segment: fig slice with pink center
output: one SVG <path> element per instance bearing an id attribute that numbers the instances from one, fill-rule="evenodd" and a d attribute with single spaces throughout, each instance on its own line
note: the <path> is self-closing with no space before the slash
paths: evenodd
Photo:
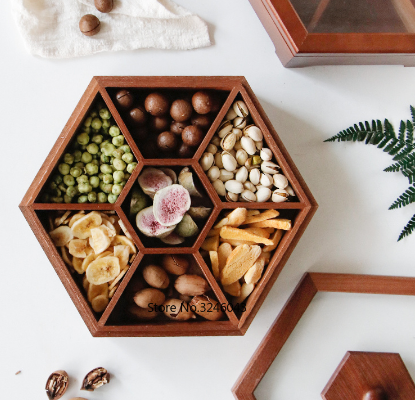
<path id="1" fill-rule="evenodd" d="M 145 235 L 149 237 L 154 237 L 163 238 L 167 236 L 174 230 L 176 226 L 175 224 L 170 226 L 161 225 L 155 218 L 153 211 L 153 205 L 142 210 L 137 214 L 136 219 L 136 224 L 138 229 Z"/>
<path id="2" fill-rule="evenodd" d="M 173 184 L 171 177 L 164 173 L 162 170 L 150 167 L 143 170 L 138 178 L 138 182 L 143 192 L 149 196 L 153 199 L 156 192 L 161 189 Z"/>
<path id="3" fill-rule="evenodd" d="M 188 190 L 182 186 L 177 184 L 173 184 L 156 192 L 153 203 L 153 210 L 155 218 L 160 224 L 167 226 L 178 224 L 182 219 L 184 215 L 189 209 L 191 205 L 191 199 Z"/>

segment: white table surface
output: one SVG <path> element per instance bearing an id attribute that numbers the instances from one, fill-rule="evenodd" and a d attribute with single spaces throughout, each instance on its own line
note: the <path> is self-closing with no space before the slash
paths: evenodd
<path id="1" fill-rule="evenodd" d="M 93 393 L 83 394 L 88 399 L 116 400 L 153 399 L 185 400 L 232 399 L 231 388 L 302 275 L 306 271 L 415 276 L 414 248 L 415 234 L 397 244 L 398 234 L 415 211 L 414 206 L 388 212 L 388 206 L 409 186 L 403 175 L 382 173 L 392 158 L 373 147 L 350 143 L 330 144 L 322 140 L 361 120 L 388 117 L 397 127 L 400 119 L 410 119 L 409 104 L 415 104 L 415 69 L 398 66 L 340 66 L 284 70 L 275 53 L 271 42 L 247 0 L 218 0 L 204 1 L 178 0 L 179 4 L 194 11 L 208 22 L 214 45 L 208 48 L 188 52 L 149 50 L 100 54 L 79 59 L 51 60 L 34 57 L 26 52 L 10 13 L 10 2 L 5 2 L 0 17 L 0 34 L 2 45 L 0 80 L 2 201 L 1 214 L 1 266 L 0 391 L 2 399 L 45 399 L 44 387 L 47 376 L 54 370 L 65 369 L 73 382 L 64 399 L 82 395 L 78 388 L 85 373 L 97 366 L 105 366 L 113 375 L 112 383 Z M 249 329 L 244 337 L 169 338 L 92 338 L 84 323 L 19 210 L 18 205 L 91 79 L 95 75 L 245 75 L 320 206 L 316 214 Z M 415 299 L 409 297 L 342 294 L 319 294 L 291 337 L 257 391 L 258 399 L 320 399 L 320 392 L 347 350 L 399 352 L 411 374 L 415 377 Z"/>

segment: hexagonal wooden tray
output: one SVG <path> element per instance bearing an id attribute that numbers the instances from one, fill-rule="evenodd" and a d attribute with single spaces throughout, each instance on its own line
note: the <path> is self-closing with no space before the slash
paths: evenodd
<path id="1" fill-rule="evenodd" d="M 187 336 L 218 335 L 241 335 L 245 333 L 316 210 L 317 204 L 247 82 L 244 77 L 94 77 L 23 199 L 20 205 L 21 210 L 93 336 Z M 233 209 L 237 207 L 245 207 L 251 209 L 262 209 L 271 208 L 278 209 L 282 215 L 288 215 L 293 221 L 292 229 L 287 231 L 273 255 L 263 276 L 248 300 L 245 311 L 240 318 L 232 311 L 226 310 L 226 320 L 221 321 L 167 322 L 149 322 L 133 324 L 112 324 L 114 313 L 118 312 L 117 304 L 122 297 L 124 291 L 144 257 L 151 254 L 192 254 L 220 303 L 227 303 L 227 299 L 214 278 L 199 251 L 202 242 L 223 209 Z M 117 200 L 115 204 L 45 204 L 40 202 L 40 194 L 69 143 L 88 112 L 93 106 L 97 98 L 101 98 L 106 104 L 136 157 L 138 164 Z M 101 315 L 95 315 L 80 288 L 66 266 L 50 238 L 45 227 L 45 216 L 53 210 L 113 210 L 119 215 L 130 233 L 139 251 L 137 256 L 106 309 Z M 296 194 L 296 201 L 281 203 L 268 202 L 264 203 L 222 202 L 198 163 L 200 158 L 230 106 L 236 98 L 243 99 L 247 105 L 254 123 L 263 131 L 264 138 L 294 190 Z M 126 88 L 147 93 L 151 90 L 193 92 L 202 89 L 217 91 L 223 97 L 223 104 L 204 139 L 192 158 L 184 159 L 151 159 L 143 157 L 140 148 L 144 144 L 135 142 L 127 126 L 112 100 L 113 92 L 119 88 Z M 160 247 L 160 241 L 147 241 L 145 246 L 129 221 L 122 207 L 131 188 L 143 167 L 150 166 L 191 167 L 197 175 L 205 190 L 213 206 L 213 210 L 195 242 L 189 247 Z"/>

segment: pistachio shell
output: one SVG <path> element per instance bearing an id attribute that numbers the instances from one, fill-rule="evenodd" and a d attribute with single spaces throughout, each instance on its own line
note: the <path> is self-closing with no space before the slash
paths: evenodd
<path id="1" fill-rule="evenodd" d="M 217 180 L 213 182 L 213 186 L 216 191 L 220 196 L 224 196 L 226 195 L 226 191 L 224 183 L 220 180 Z"/>
<path id="2" fill-rule="evenodd" d="M 279 189 L 285 189 L 288 185 L 288 180 L 284 175 L 280 174 L 274 174 L 273 177 L 273 184 Z"/>
<path id="3" fill-rule="evenodd" d="M 214 161 L 214 155 L 210 152 L 204 152 L 200 160 L 200 164 L 203 170 L 206 171 L 213 165 Z"/>
<path id="4" fill-rule="evenodd" d="M 264 202 L 268 201 L 271 197 L 272 193 L 270 189 L 265 187 L 262 187 L 258 189 L 256 193 L 257 198 L 257 202 Z"/>
<path id="5" fill-rule="evenodd" d="M 251 191 L 246 189 L 241 193 L 241 196 L 240 196 L 243 201 L 252 202 L 256 202 L 257 200 L 256 194 Z"/>
<path id="6" fill-rule="evenodd" d="M 257 151 L 254 141 L 249 137 L 245 136 L 241 138 L 241 144 L 243 149 L 250 155 L 254 155 L 256 153 L 256 149 Z"/>
<path id="7" fill-rule="evenodd" d="M 230 192 L 236 194 L 241 194 L 244 189 L 243 184 L 240 182 L 236 180 L 230 180 L 226 182 L 225 183 L 225 189 Z"/>
<path id="8" fill-rule="evenodd" d="M 231 172 L 235 170 L 237 167 L 237 162 L 235 158 L 228 152 L 223 152 L 222 155 L 222 160 L 223 166 L 226 170 Z"/>

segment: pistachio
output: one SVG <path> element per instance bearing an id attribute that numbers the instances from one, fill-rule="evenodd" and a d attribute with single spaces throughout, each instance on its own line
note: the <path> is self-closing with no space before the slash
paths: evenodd
<path id="1" fill-rule="evenodd" d="M 238 116 L 241 117 L 247 117 L 249 114 L 248 108 L 244 102 L 242 101 L 236 101 L 233 105 L 233 109 Z"/>
<path id="2" fill-rule="evenodd" d="M 264 202 L 268 201 L 271 197 L 272 193 L 270 189 L 266 187 L 261 187 L 257 190 L 256 194 L 257 198 L 257 202 Z"/>
<path id="3" fill-rule="evenodd" d="M 268 148 L 262 148 L 260 152 L 260 156 L 263 161 L 271 161 L 272 157 L 272 151 Z"/>
<path id="4" fill-rule="evenodd" d="M 82 385 L 81 390 L 92 391 L 110 382 L 110 375 L 105 368 L 99 367 L 98 367 L 89 372 L 85 377 Z"/>
<path id="5" fill-rule="evenodd" d="M 262 141 L 263 139 L 263 135 L 261 129 L 254 125 L 250 125 L 244 129 L 244 134 L 250 137 L 253 141 L 257 142 L 258 141 Z"/>
<path id="6" fill-rule="evenodd" d="M 254 166 L 258 165 L 262 163 L 262 159 L 259 157 L 261 156 L 255 155 L 252 158 L 252 165 Z"/>
<path id="7" fill-rule="evenodd" d="M 220 145 L 221 138 L 218 138 L 220 137 L 216 135 L 214 136 L 213 137 L 211 141 L 211 144 L 215 145 L 217 147 L 221 146 Z"/>
<path id="8" fill-rule="evenodd" d="M 237 150 L 236 155 L 236 159 L 238 164 L 240 165 L 244 165 L 248 158 L 248 155 L 246 151 L 241 148 L 242 149 Z"/>
<path id="9" fill-rule="evenodd" d="M 231 153 L 227 152 L 223 152 L 222 155 L 222 160 L 223 166 L 227 171 L 231 171 L 232 173 L 237 167 L 237 162 L 235 158 L 233 157 Z"/>
<path id="10" fill-rule="evenodd" d="M 228 192 L 227 192 L 225 197 L 228 202 L 237 202 L 239 199 L 239 195 L 234 193 Z"/>
<path id="11" fill-rule="evenodd" d="M 219 148 L 215 145 L 211 143 L 207 146 L 206 151 L 206 152 L 210 153 L 214 155 L 217 153 L 218 149 Z"/>
<path id="12" fill-rule="evenodd" d="M 288 185 L 288 180 L 284 175 L 280 174 L 274 174 L 273 177 L 273 182 L 275 186 L 279 189 L 285 189 Z"/>
<path id="13" fill-rule="evenodd" d="M 261 165 L 261 170 L 266 173 L 272 174 L 276 174 L 280 168 L 278 165 L 270 161 L 263 161 Z"/>
<path id="14" fill-rule="evenodd" d="M 239 194 L 242 193 L 243 189 L 243 184 L 240 182 L 236 180 L 230 180 L 226 182 L 225 183 L 225 189 L 230 192 L 235 194 Z"/>
<path id="15" fill-rule="evenodd" d="M 233 125 L 231 121 L 227 120 L 225 121 L 223 121 L 219 127 L 217 133 L 220 139 L 221 137 L 221 139 L 225 136 L 233 129 Z"/>
<path id="16" fill-rule="evenodd" d="M 218 152 L 218 153 L 215 154 L 214 158 L 214 162 L 217 167 L 221 169 L 223 168 L 222 155 L 222 154 Z"/>
<path id="17" fill-rule="evenodd" d="M 180 276 L 176 280 L 174 284 L 174 288 L 181 294 L 191 296 L 201 295 L 205 293 L 211 289 L 207 281 L 202 277 L 198 275 L 193 275 L 185 274 Z"/>
<path id="18" fill-rule="evenodd" d="M 234 150 L 237 151 L 239 150 L 243 148 L 242 147 L 240 140 L 239 140 L 235 143 Z"/>
<path id="19" fill-rule="evenodd" d="M 243 166 L 236 172 L 235 177 L 235 179 L 240 182 L 244 183 L 248 178 L 248 173 L 249 175 L 247 168 L 244 166 Z"/>
<path id="20" fill-rule="evenodd" d="M 249 190 L 245 189 L 241 194 L 240 198 L 244 200 L 242 201 L 252 202 L 256 202 L 257 200 L 256 194 Z"/>
<path id="21" fill-rule="evenodd" d="M 230 108 L 225 117 L 226 120 L 232 120 L 237 117 L 237 115 L 233 108 L 234 107 Z"/>
<path id="22" fill-rule="evenodd" d="M 64 370 L 59 370 L 54 372 L 48 377 L 47 382 L 45 387 L 46 393 L 49 399 L 50 400 L 55 400 L 59 399 L 63 396 L 67 389 L 69 382 L 68 375 Z"/>
<path id="23" fill-rule="evenodd" d="M 287 186 L 285 189 L 290 196 L 295 196 L 295 193 L 291 186 Z"/>
<path id="24" fill-rule="evenodd" d="M 249 137 L 245 136 L 241 138 L 241 145 L 244 150 L 250 155 L 254 155 L 256 152 L 256 147 L 254 141 Z"/>
<path id="25" fill-rule="evenodd" d="M 245 163 L 245 167 L 250 171 L 253 169 L 258 168 L 258 169 L 260 168 L 260 164 L 253 164 L 253 157 L 249 157 Z"/>
<path id="26" fill-rule="evenodd" d="M 236 150 L 234 149 L 230 150 L 227 152 L 230 154 L 235 158 L 236 156 Z"/>
<path id="27" fill-rule="evenodd" d="M 253 182 L 247 181 L 243 184 L 244 186 L 244 188 L 253 192 L 254 193 L 255 193 L 257 189 L 256 190 L 256 186 L 252 183 Z"/>
<path id="28" fill-rule="evenodd" d="M 236 117 L 233 121 L 233 127 L 240 129 L 243 129 L 246 125 L 246 119 L 242 117 Z"/>
<path id="29" fill-rule="evenodd" d="M 276 189 L 272 194 L 272 201 L 277 203 L 282 202 L 284 202 L 288 200 L 288 193 L 286 190 L 280 189 Z"/>
<path id="30" fill-rule="evenodd" d="M 220 173 L 220 171 L 218 167 L 217 166 L 213 166 L 207 171 L 207 175 L 210 181 L 212 182 L 218 179 L 219 179 Z"/>
<path id="31" fill-rule="evenodd" d="M 233 128 L 232 130 L 232 134 L 233 132 L 236 136 L 236 139 L 239 140 L 241 139 L 242 135 L 242 130 L 237 128 Z"/>
<path id="32" fill-rule="evenodd" d="M 213 186 L 216 191 L 220 196 L 224 196 L 226 195 L 226 191 L 224 183 L 220 180 L 217 180 L 213 182 Z"/>
<path id="33" fill-rule="evenodd" d="M 264 173 L 262 174 L 261 175 L 260 181 L 261 185 L 262 185 L 266 187 L 272 187 L 273 183 L 273 178 L 270 174 Z"/>
<path id="34" fill-rule="evenodd" d="M 255 141 L 255 143 L 257 150 L 261 150 L 263 147 L 263 142 L 262 140 L 260 141 Z"/>
<path id="35" fill-rule="evenodd" d="M 249 179 L 254 185 L 258 185 L 260 181 L 261 175 L 260 171 L 257 169 L 252 169 L 249 174 Z"/>
<path id="36" fill-rule="evenodd" d="M 234 133 L 230 132 L 223 137 L 220 145 L 223 150 L 228 151 L 232 150 L 234 148 L 236 141 L 236 136 Z"/>
<path id="37" fill-rule="evenodd" d="M 203 170 L 206 171 L 212 166 L 214 162 L 214 158 L 213 154 L 209 152 L 205 152 L 202 156 L 200 162 L 200 164 Z"/>
<path id="38" fill-rule="evenodd" d="M 226 170 L 225 169 L 221 169 L 219 179 L 223 182 L 225 182 L 229 180 L 234 179 L 234 173 Z"/>

